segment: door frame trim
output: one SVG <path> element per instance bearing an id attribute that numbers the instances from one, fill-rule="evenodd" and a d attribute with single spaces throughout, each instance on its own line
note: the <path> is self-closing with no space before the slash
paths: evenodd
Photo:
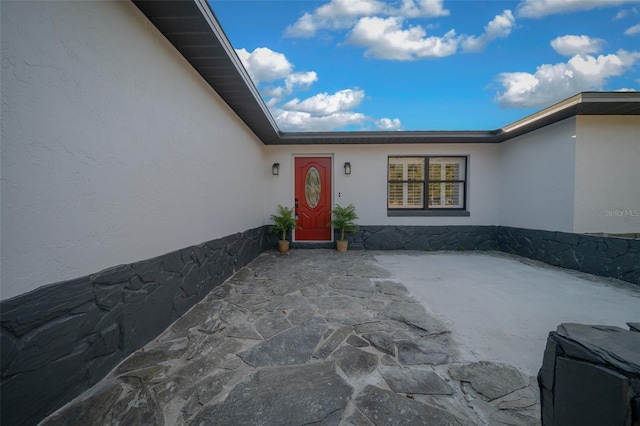
<path id="1" fill-rule="evenodd" d="M 335 162 L 334 153 L 295 153 L 291 155 L 291 167 L 292 173 L 290 178 L 292 183 L 291 188 L 291 202 L 293 206 L 295 203 L 295 175 L 296 171 L 295 166 L 295 162 L 296 158 L 329 158 L 331 165 L 331 208 L 334 204 L 335 184 Z M 333 225 L 331 228 L 331 239 L 329 240 L 312 241 L 308 240 L 302 240 L 298 242 L 305 243 L 333 243 L 335 234 Z M 297 242 L 295 228 L 292 233 L 292 242 Z"/>

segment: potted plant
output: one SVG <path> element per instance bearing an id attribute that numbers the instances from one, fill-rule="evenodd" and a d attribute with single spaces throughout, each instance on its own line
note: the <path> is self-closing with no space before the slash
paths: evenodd
<path id="1" fill-rule="evenodd" d="M 277 235 L 281 234 L 281 238 L 278 243 L 278 250 L 280 253 L 284 253 L 288 252 L 290 243 L 286 238 L 287 232 L 291 231 L 298 226 L 294 214 L 293 208 L 288 208 L 278 204 L 278 213 L 270 216 L 270 219 L 276 223 L 270 227 L 271 232 Z"/>
<path id="2" fill-rule="evenodd" d="M 355 206 L 352 203 L 345 207 L 336 204 L 336 207 L 331 211 L 332 219 L 328 224 L 331 225 L 336 229 L 340 229 L 340 238 L 336 243 L 338 253 L 339 252 L 346 252 L 348 247 L 348 241 L 345 240 L 345 232 L 355 232 L 358 228 L 354 222 L 358 217 L 355 210 L 356 210 Z"/>

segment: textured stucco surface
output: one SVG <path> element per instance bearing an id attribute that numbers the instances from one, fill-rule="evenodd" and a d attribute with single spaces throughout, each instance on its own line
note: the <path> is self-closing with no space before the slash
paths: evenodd
<path id="1" fill-rule="evenodd" d="M 261 183 L 271 170 L 263 161 L 263 145 L 147 19 L 129 2 L 24 2 L 2 2 L 2 139 L 1 188 L 2 300 L 49 283 L 78 277 L 115 265 L 150 258 L 176 249 L 264 225 L 264 201 Z"/>
<path id="2" fill-rule="evenodd" d="M 332 156 L 334 170 L 333 193 L 334 204 L 347 205 L 352 203 L 356 206 L 359 218 L 358 223 L 362 225 L 391 225 L 438 226 L 471 225 L 497 225 L 498 216 L 499 146 L 494 144 L 476 144 L 472 145 L 456 144 L 427 144 L 423 145 L 388 145 L 354 146 L 327 145 L 313 146 L 266 146 L 267 164 L 280 163 L 280 175 L 267 178 L 266 197 L 273 206 L 277 204 L 292 205 L 294 174 L 293 166 L 295 156 Z M 389 156 L 440 156 L 438 155 L 468 156 L 467 206 L 472 215 L 465 217 L 387 217 L 387 172 Z M 351 163 L 352 172 L 349 176 L 344 174 L 344 165 L 347 161 Z"/>
<path id="3" fill-rule="evenodd" d="M 500 144 L 499 197 L 499 225 L 506 226 L 553 231 L 573 232 L 575 148 L 575 118 L 570 118 L 558 123 Z"/>
<path id="4" fill-rule="evenodd" d="M 52 282 L 72 279 L 118 264 L 129 263 L 268 223 L 277 204 L 293 206 L 293 166 L 295 156 L 320 155 L 333 158 L 332 203 L 356 205 L 363 226 L 503 226 L 565 232 L 638 232 L 638 162 L 638 117 L 571 118 L 499 145 L 461 144 L 347 146 L 264 146 L 134 6 L 126 2 L 6 2 L 2 4 L 2 160 L 1 169 L 2 299 L 10 298 Z M 470 217 L 387 217 L 387 157 L 388 156 L 468 155 L 467 205 Z M 270 164 L 280 162 L 280 176 L 271 176 Z M 353 173 L 345 176 L 343 164 L 349 160 Z M 613 171 L 591 173 L 597 165 L 608 171 L 620 163 Z M 603 209 L 613 209 L 611 215 L 603 214 Z"/>
<path id="5" fill-rule="evenodd" d="M 582 116 L 577 118 L 578 127 L 576 150 L 575 225 L 574 232 L 609 233 L 640 233 L 640 116 Z"/>

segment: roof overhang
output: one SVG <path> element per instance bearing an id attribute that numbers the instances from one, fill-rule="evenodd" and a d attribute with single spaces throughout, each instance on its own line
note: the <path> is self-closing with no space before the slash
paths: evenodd
<path id="1" fill-rule="evenodd" d="M 569 98 L 501 128 L 498 132 L 498 143 L 552 124 L 573 116 L 584 115 L 640 115 L 640 94 L 635 92 L 583 92 Z"/>
<path id="2" fill-rule="evenodd" d="M 280 135 L 277 125 L 248 74 L 244 68 L 218 21 L 205 0 L 131 0 L 151 22 L 169 41 L 258 137 L 265 144 L 272 143 L 278 139 Z"/>
<path id="3" fill-rule="evenodd" d="M 131 0 L 173 45 L 265 145 L 370 144 L 470 143 L 499 143 L 577 115 L 640 115 L 640 94 L 633 92 L 583 92 L 497 130 L 489 131 L 365 131 L 343 132 L 281 132 L 206 0 Z"/>

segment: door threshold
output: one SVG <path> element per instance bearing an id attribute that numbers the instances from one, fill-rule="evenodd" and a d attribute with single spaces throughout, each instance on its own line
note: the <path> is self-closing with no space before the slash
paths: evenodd
<path id="1" fill-rule="evenodd" d="M 335 249 L 335 241 L 294 241 L 292 244 L 292 248 L 320 248 Z"/>

